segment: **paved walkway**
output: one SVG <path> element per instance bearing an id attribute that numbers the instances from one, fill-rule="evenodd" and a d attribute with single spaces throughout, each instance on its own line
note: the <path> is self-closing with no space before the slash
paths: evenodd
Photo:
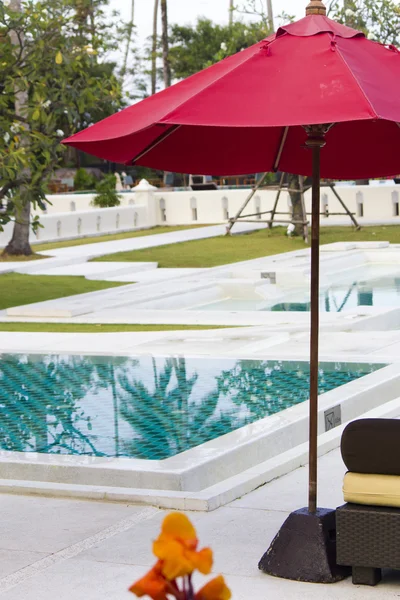
<path id="1" fill-rule="evenodd" d="M 208 226 L 137 237 L 118 240 L 79 245 L 39 252 L 51 258 L 23 263 L 17 262 L 0 263 L 0 273 L 12 272 L 45 274 L 46 270 L 64 266 L 79 265 L 91 259 L 110 254 L 173 244 L 187 241 L 210 238 L 223 235 L 226 231 L 226 224 Z M 240 223 L 235 226 L 233 233 L 238 234 L 265 228 L 265 224 Z M 79 267 L 77 274 L 80 274 Z"/>
<path id="2" fill-rule="evenodd" d="M 57 257 L 92 257 L 124 251 L 130 251 L 194 240 L 203 239 L 224 235 L 226 232 L 226 224 L 208 226 L 182 230 L 148 236 L 134 237 L 120 240 L 96 243 L 78 246 L 74 246 L 43 252 L 43 254 L 50 254 Z M 265 228 L 265 224 L 262 225 L 258 224 L 240 223 L 234 228 L 233 233 L 236 234 L 263 228 Z"/>
<path id="3" fill-rule="evenodd" d="M 157 535 L 165 511 L 140 506 L 50 498 L 1 495 L 2 533 L 0 540 L 0 597 L 5 600 L 20 600 L 24 598 L 40 600 L 127 600 L 134 597 L 125 591 L 133 581 L 143 575 L 152 564 L 151 542 Z M 201 544 L 212 546 L 215 558 L 214 573 L 223 573 L 233 592 L 233 600 L 347 600 L 390 599 L 400 597 L 400 579 L 391 573 L 377 588 L 353 586 L 350 580 L 327 586 L 287 581 L 273 578 L 260 573 L 257 568 L 258 561 L 289 512 L 304 506 L 307 492 L 307 468 L 301 468 L 212 513 L 189 513 L 197 528 Z M 320 506 L 333 507 L 342 504 L 341 485 L 344 469 L 338 450 L 320 459 Z"/>
<path id="4" fill-rule="evenodd" d="M 124 355 L 175 355 L 216 357 L 227 356 L 232 357 L 265 360 L 309 360 L 309 334 L 288 331 L 284 329 L 276 332 L 269 327 L 258 326 L 255 327 L 232 328 L 213 330 L 193 330 L 148 332 L 92 333 L 66 333 L 0 332 L 0 353 L 62 353 L 117 356 Z M 322 332 L 320 338 L 320 357 L 322 361 L 399 363 L 400 359 L 400 331 L 389 331 L 381 332 L 362 331 L 358 332 Z"/>

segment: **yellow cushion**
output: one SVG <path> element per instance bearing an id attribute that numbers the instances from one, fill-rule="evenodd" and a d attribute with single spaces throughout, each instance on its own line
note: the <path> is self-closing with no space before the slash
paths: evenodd
<path id="1" fill-rule="evenodd" d="M 400 476 L 396 475 L 386 475 L 362 474 L 349 472 L 345 475 L 343 487 L 344 501 L 358 504 L 394 507 L 400 507 Z"/>

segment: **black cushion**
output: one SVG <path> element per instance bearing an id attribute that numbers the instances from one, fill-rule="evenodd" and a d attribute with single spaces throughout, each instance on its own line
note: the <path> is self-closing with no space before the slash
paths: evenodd
<path id="1" fill-rule="evenodd" d="M 350 423 L 343 432 L 341 442 L 341 449 L 342 457 L 348 471 L 359 473 L 393 475 L 400 475 L 400 420 L 392 419 L 361 419 Z"/>

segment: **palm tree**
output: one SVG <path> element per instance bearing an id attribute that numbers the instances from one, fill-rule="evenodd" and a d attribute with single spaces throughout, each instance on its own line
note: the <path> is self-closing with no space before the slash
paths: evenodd
<path id="1" fill-rule="evenodd" d="M 135 0 L 131 0 L 131 16 L 130 21 L 128 25 L 127 34 L 126 47 L 125 52 L 122 69 L 122 76 L 125 76 L 126 73 L 130 47 L 131 44 L 134 25 L 135 7 Z"/>
<path id="2" fill-rule="evenodd" d="M 159 0 L 154 0 L 153 26 L 152 44 L 151 67 L 151 93 L 154 94 L 156 93 L 157 83 L 157 53 L 158 31 L 158 16 Z"/>
<path id="3" fill-rule="evenodd" d="M 229 26 L 232 26 L 233 24 L 233 18 L 234 4 L 234 0 L 230 0 L 229 9 Z"/>
<path id="4" fill-rule="evenodd" d="M 164 87 L 166 88 L 171 85 L 171 72 L 169 56 L 169 40 L 168 23 L 167 4 L 167 0 L 161 0 L 161 7 L 162 29 L 162 45 L 163 67 Z"/>

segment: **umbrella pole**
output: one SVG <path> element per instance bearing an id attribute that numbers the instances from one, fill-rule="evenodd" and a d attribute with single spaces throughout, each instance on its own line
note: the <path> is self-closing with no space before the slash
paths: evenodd
<path id="1" fill-rule="evenodd" d="M 320 228 L 320 160 L 321 149 L 325 144 L 324 136 L 318 128 L 311 127 L 308 132 L 307 146 L 312 148 L 312 233 L 311 256 L 311 280 L 310 284 L 311 300 L 311 323 L 310 346 L 310 390 L 309 413 L 309 496 L 308 507 L 310 513 L 315 513 L 317 509 L 317 451 L 318 429 L 318 389 L 319 367 L 319 282 L 320 250 L 319 246 Z"/>
<path id="2" fill-rule="evenodd" d="M 305 127 L 307 134 L 306 146 L 312 149 L 312 173 L 313 177 L 312 190 L 312 236 L 311 259 L 311 316 L 310 354 L 309 451 L 309 507 L 299 509 L 291 513 L 259 562 L 259 569 L 271 575 L 293 580 L 320 583 L 332 583 L 348 576 L 349 570 L 336 564 L 336 547 L 332 540 L 332 533 L 335 529 L 335 510 L 321 508 L 317 508 L 317 458 L 318 412 L 319 340 L 319 267 L 320 195 L 320 165 L 321 149 L 325 144 L 325 136 L 331 125 L 315 125 Z"/>

